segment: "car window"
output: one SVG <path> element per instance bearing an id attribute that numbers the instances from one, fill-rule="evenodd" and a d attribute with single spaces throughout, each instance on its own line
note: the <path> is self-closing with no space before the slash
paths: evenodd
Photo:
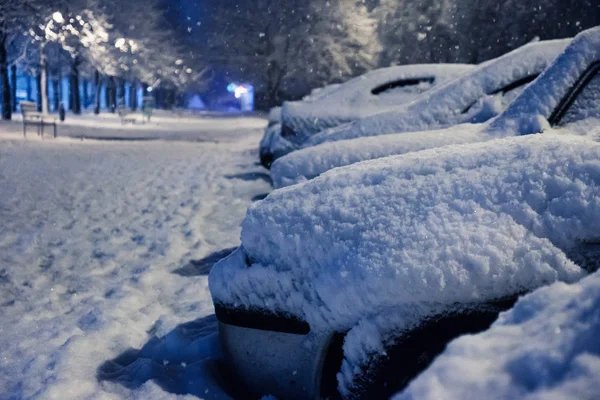
<path id="1" fill-rule="evenodd" d="M 600 118 L 600 64 L 595 64 L 588 72 L 583 75 L 562 104 L 557 109 L 550 119 L 552 125 L 562 126 L 589 118 Z"/>
<path id="2" fill-rule="evenodd" d="M 600 269 L 600 240 L 581 242 L 580 244 L 567 251 L 568 256 L 577 264 L 591 273 L 592 273 Z"/>
<path id="3" fill-rule="evenodd" d="M 418 93 L 423 92 L 429 89 L 433 84 L 436 78 L 432 77 L 425 77 L 419 78 L 403 79 L 386 83 L 378 86 L 372 89 L 371 93 L 374 95 L 388 94 L 395 91 L 409 92 L 414 93 Z"/>
<path id="4" fill-rule="evenodd" d="M 503 87 L 493 91 L 487 94 L 489 96 L 494 96 L 499 95 L 503 98 L 502 102 L 504 106 L 506 106 L 522 93 L 526 86 L 526 85 L 530 83 L 537 78 L 540 74 L 536 74 L 527 76 L 518 80 L 514 81 Z M 487 96 L 483 96 L 483 97 L 476 100 L 463 109 L 462 114 L 466 114 L 472 111 L 473 107 L 478 104 L 482 104 L 482 99 Z"/>

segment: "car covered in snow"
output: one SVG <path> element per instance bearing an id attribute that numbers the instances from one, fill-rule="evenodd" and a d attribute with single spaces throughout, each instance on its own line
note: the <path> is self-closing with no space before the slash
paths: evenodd
<path id="1" fill-rule="evenodd" d="M 340 125 L 314 134 L 306 134 L 302 131 L 293 132 L 284 130 L 289 133 L 286 138 L 300 147 L 307 147 L 330 141 L 403 132 L 409 132 L 439 129 L 467 122 L 483 122 L 497 115 L 520 94 L 529 83 L 536 79 L 541 72 L 552 63 L 570 42 L 570 39 L 531 42 L 502 56 L 481 64 L 473 71 L 423 95 L 413 102 L 366 116 L 355 121 Z"/>
<path id="2" fill-rule="evenodd" d="M 481 124 L 460 124 L 446 129 L 421 132 L 404 132 L 329 142 L 295 151 L 275 161 L 271 169 L 271 177 L 276 188 L 285 186 L 313 178 L 330 169 L 347 165 L 366 160 L 395 155 L 441 146 L 491 140 L 500 137 L 543 132 L 553 125 L 557 127 L 567 125 L 572 126 L 576 119 L 578 123 L 590 117 L 600 118 L 600 108 L 581 100 L 574 106 L 580 114 L 585 113 L 578 118 L 573 115 L 559 118 L 559 109 L 564 109 L 578 91 L 585 90 L 581 98 L 593 97 L 595 93 L 600 93 L 600 78 L 591 79 L 596 72 L 596 66 L 600 61 L 600 52 L 596 46 L 590 46 L 590 42 L 600 46 L 600 30 L 593 29 L 580 34 L 558 58 L 532 83 L 519 95 L 499 117 Z M 531 115 L 531 121 L 523 122 L 524 115 Z M 562 106 L 557 102 L 562 99 Z M 537 109 L 529 109 L 536 105 Z"/>
<path id="3" fill-rule="evenodd" d="M 301 101 L 283 103 L 283 107 L 276 110 L 281 126 L 271 129 L 267 129 L 260 147 L 261 163 L 268 167 L 273 160 L 297 148 L 281 134 L 285 131 L 302 128 L 313 133 L 359 118 L 384 109 L 412 101 L 425 91 L 451 80 L 472 70 L 475 66 L 463 64 L 421 64 L 389 67 L 374 70 L 341 84 L 336 84 L 313 90 L 309 96 Z M 269 127 L 275 126 L 270 117 Z"/>
<path id="4" fill-rule="evenodd" d="M 335 169 L 304 183 L 276 191 L 249 209 L 242 226 L 241 247 L 213 267 L 209 280 L 227 366 L 249 393 L 270 394 L 284 398 L 382 398 L 405 388 L 455 337 L 488 329 L 500 312 L 511 308 L 520 295 L 555 282 L 576 282 L 598 269 L 600 231 L 600 130 L 576 136 L 567 127 L 598 117 L 600 65 L 594 61 L 598 46 L 598 29 L 580 35 L 557 61 L 564 68 L 546 71 L 558 79 L 547 79 L 536 102 L 521 100 L 511 106 L 513 118 L 495 120 L 495 126 L 537 132 L 548 114 L 550 123 L 566 127 L 536 135 L 511 136 L 479 143 L 447 146 L 367 161 Z"/>
<path id="5" fill-rule="evenodd" d="M 465 333 L 484 331 L 496 318 L 499 312 L 511 307 L 519 295 L 556 281 L 575 282 L 597 268 L 597 261 L 586 251 L 600 236 L 600 143 L 589 137 L 566 134 L 547 134 L 512 137 L 461 146 L 450 146 L 365 162 L 333 170 L 305 183 L 276 191 L 250 209 L 242 226 L 241 247 L 213 267 L 208 280 L 219 324 L 220 337 L 227 365 L 250 392 L 289 398 L 325 398 L 339 394 L 345 398 L 383 398 L 403 388 L 441 352 L 448 341 Z"/>

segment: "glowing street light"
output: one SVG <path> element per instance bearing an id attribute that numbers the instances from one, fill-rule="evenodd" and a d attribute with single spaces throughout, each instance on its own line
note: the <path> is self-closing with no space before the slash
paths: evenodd
<path id="1" fill-rule="evenodd" d="M 55 22 L 61 24 L 65 22 L 65 21 L 61 13 L 57 11 L 53 13 L 52 18 Z"/>
<path id="2" fill-rule="evenodd" d="M 120 38 L 115 41 L 115 47 L 120 49 L 124 46 L 126 41 L 125 40 L 124 38 Z"/>
<path id="3" fill-rule="evenodd" d="M 239 98 L 244 94 L 248 93 L 249 92 L 248 88 L 247 88 L 243 86 L 237 86 L 234 90 L 234 94 L 235 98 Z"/>

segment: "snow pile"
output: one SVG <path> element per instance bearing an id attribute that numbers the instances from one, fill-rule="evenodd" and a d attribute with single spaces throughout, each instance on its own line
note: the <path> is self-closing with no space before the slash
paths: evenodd
<path id="1" fill-rule="evenodd" d="M 600 271 L 574 284 L 556 283 L 524 297 L 510 311 L 503 313 L 489 330 L 478 335 L 464 336 L 450 343 L 443 354 L 402 393 L 393 399 L 398 400 L 490 398 L 497 399 L 597 399 L 600 391 Z"/>
<path id="2" fill-rule="evenodd" d="M 257 307 L 290 313 L 308 321 L 312 329 L 345 331 L 358 323 L 387 309 L 407 309 L 405 324 L 442 309 L 450 304 L 489 300 L 529 290 L 557 280 L 574 281 L 585 273 L 565 255 L 583 241 L 600 237 L 600 145 L 587 138 L 551 135 L 535 135 L 461 146 L 452 146 L 371 161 L 331 171 L 311 181 L 276 191 L 249 210 L 242 226 L 242 246 L 213 269 L 208 281 L 215 302 L 247 307 Z"/>
<path id="3" fill-rule="evenodd" d="M 282 122 L 285 127 L 295 132 L 298 137 L 292 140 L 299 143 L 308 136 L 330 127 L 336 126 L 379 111 L 383 108 L 395 106 L 414 100 L 418 95 L 434 86 L 439 85 L 468 72 L 474 68 L 470 65 L 458 64 L 425 64 L 415 65 L 396 66 L 374 70 L 355 78 L 324 94 L 319 93 L 320 97 L 310 102 L 285 102 L 282 108 Z M 373 94 L 372 90 L 387 84 L 402 80 L 421 79 L 433 79 L 433 83 L 425 82 L 415 85 L 410 85 L 391 89 L 378 94 Z"/>
<path id="4" fill-rule="evenodd" d="M 399 106 L 393 109 L 368 116 L 353 122 L 332 128 L 315 135 L 306 142 L 305 147 L 312 146 L 323 142 L 386 134 L 437 129 L 465 122 L 479 122 L 494 115 L 508 105 L 512 98 L 498 93 L 495 100 L 485 96 L 492 94 L 514 82 L 541 73 L 571 41 L 566 39 L 530 43 L 500 57 L 482 64 L 474 71 L 429 92 L 424 94 L 411 103 Z M 490 104 L 498 101 L 502 104 Z"/>

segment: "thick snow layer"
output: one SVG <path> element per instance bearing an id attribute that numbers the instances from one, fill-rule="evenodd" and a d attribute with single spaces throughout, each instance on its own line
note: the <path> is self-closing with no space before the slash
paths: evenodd
<path id="1" fill-rule="evenodd" d="M 386 134 L 437 129 L 466 122 L 481 122 L 498 114 L 514 99 L 515 92 L 504 97 L 502 93 L 494 94 L 495 92 L 521 79 L 539 74 L 561 53 L 570 41 L 566 39 L 530 43 L 500 57 L 482 64 L 473 71 L 423 95 L 413 102 L 382 112 L 370 115 L 361 119 L 323 131 L 313 136 L 305 143 L 306 148 L 323 142 Z M 520 88 L 517 93 L 524 89 Z"/>
<path id="2" fill-rule="evenodd" d="M 293 130 L 299 136 L 305 137 L 325 129 L 380 111 L 384 108 L 396 106 L 413 100 L 425 91 L 466 73 L 472 70 L 474 66 L 462 64 L 425 64 L 415 65 L 396 66 L 374 70 L 351 80 L 330 91 L 311 102 L 285 102 L 282 108 L 282 123 Z M 408 80 L 417 78 L 434 78 L 433 83 L 424 82 L 420 84 L 396 88 L 373 95 L 372 90 L 389 83 L 401 80 Z"/>
<path id="3" fill-rule="evenodd" d="M 209 280 L 214 301 L 246 307 L 258 307 L 291 313 L 308 321 L 313 329 L 347 330 L 363 319 L 390 309 L 405 309 L 405 324 L 452 304 L 493 299 L 531 289 L 557 280 L 574 281 L 583 275 L 582 269 L 569 260 L 566 253 L 583 241 L 600 237 L 600 145 L 588 138 L 564 135 L 534 135 L 460 146 L 451 146 L 365 162 L 330 171 L 311 181 L 276 191 L 250 209 L 242 227 L 242 247 L 213 268 Z"/>
<path id="4" fill-rule="evenodd" d="M 216 325 L 206 275 L 210 266 L 198 260 L 239 244 L 240 223 L 252 198 L 271 189 L 268 183 L 253 178 L 256 145 L 262 129 L 237 129 L 237 137 L 228 131 L 245 123 L 213 118 L 175 125 L 177 118 L 163 116 L 157 122 L 170 121 L 170 130 L 190 132 L 195 124 L 196 143 L 160 141 L 102 141 L 61 138 L 42 141 L 33 136 L 23 141 L 20 124 L 0 123 L 0 399 L 105 399 L 228 398 L 212 377 L 219 352 L 215 333 Z M 112 127 L 111 116 L 95 128 L 80 128 L 80 134 L 87 137 L 112 131 L 123 132 L 122 140 L 133 134 L 145 135 L 141 127 Z M 223 143 L 205 142 L 219 137 L 218 132 L 224 132 Z M 161 124 L 149 134 L 163 131 Z"/>
<path id="5" fill-rule="evenodd" d="M 349 165 L 359 162 L 394 155 L 398 155 L 421 150 L 453 144 L 467 143 L 488 140 L 494 137 L 482 132 L 482 127 L 475 124 L 462 124 L 442 130 L 438 130 L 423 132 L 413 132 L 400 135 L 393 134 L 329 142 L 295 151 L 277 159 L 271 167 L 270 172 L 275 188 L 280 188 L 311 179 L 333 168 Z"/>
<path id="6" fill-rule="evenodd" d="M 600 393 L 600 271 L 574 284 L 556 283 L 524 297 L 510 311 L 503 313 L 489 330 L 481 334 L 464 336 L 450 343 L 443 354 L 402 393 L 394 398 L 395 400 L 460 399 L 572 399 L 588 400 L 597 399 Z"/>

